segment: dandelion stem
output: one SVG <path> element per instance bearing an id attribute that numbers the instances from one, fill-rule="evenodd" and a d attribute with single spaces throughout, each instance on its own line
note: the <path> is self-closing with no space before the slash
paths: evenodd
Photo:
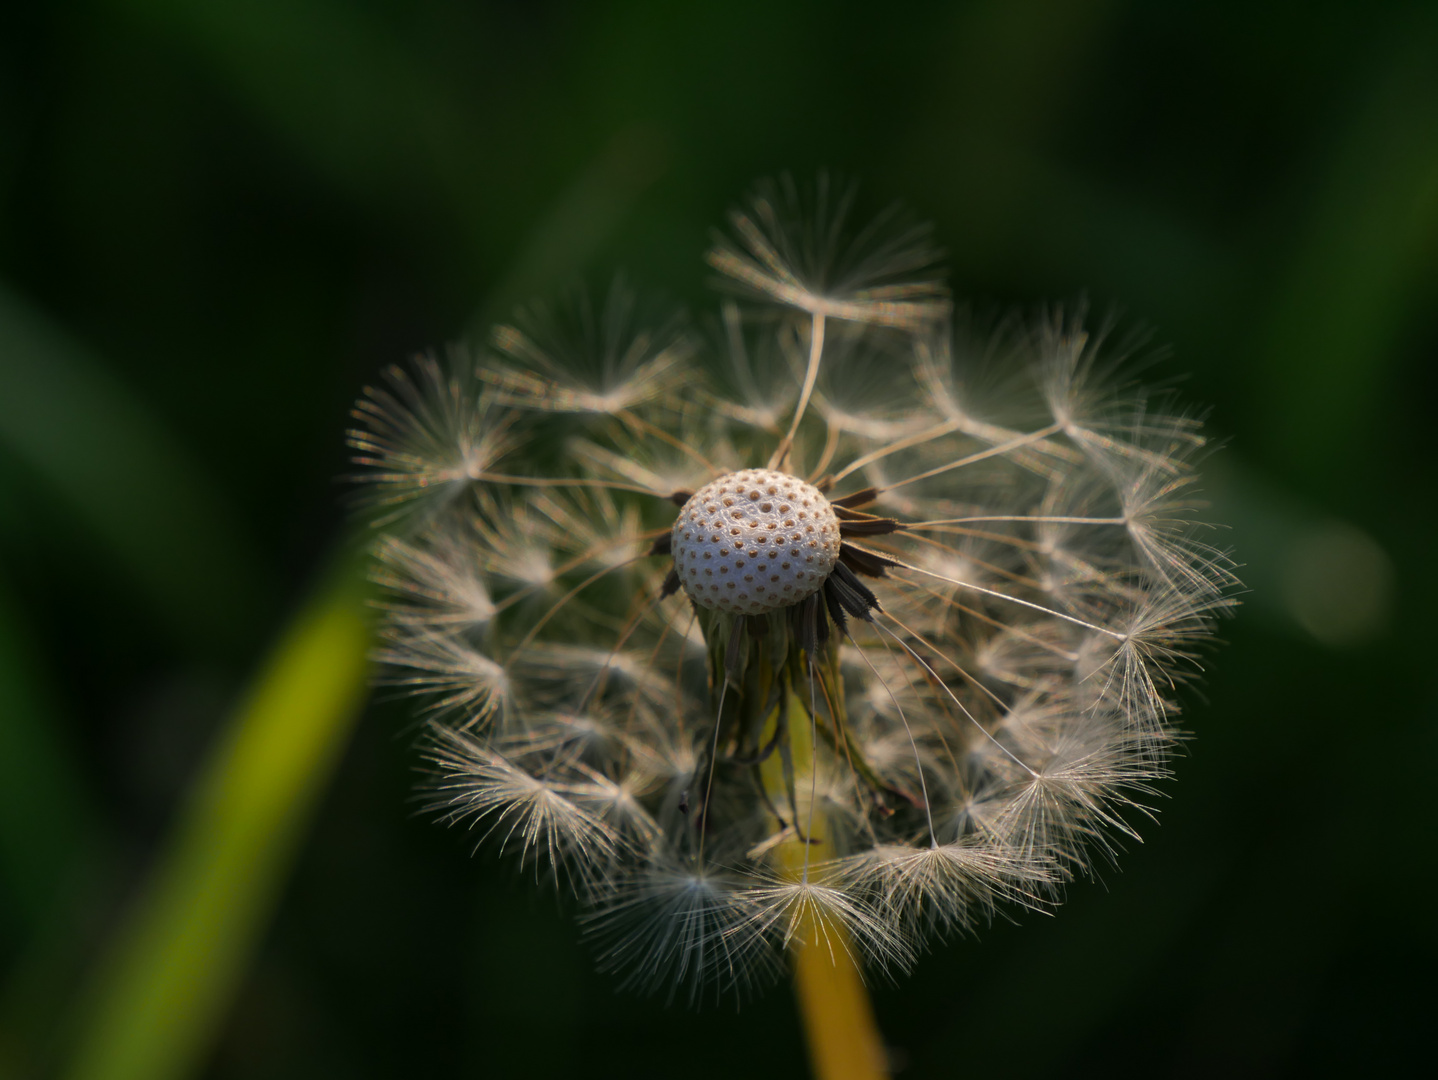
<path id="1" fill-rule="evenodd" d="M 883 1044 L 871 1004 L 856 967 L 847 949 L 826 949 L 821 942 L 813 941 L 795 947 L 793 960 L 795 988 L 805 1032 L 812 1072 L 816 1080 L 881 1080 L 889 1075 Z"/>
<path id="2" fill-rule="evenodd" d="M 888 1076 L 882 1040 L 869 999 L 841 927 L 827 920 L 820 926 L 812 908 L 801 907 L 790 940 L 796 994 L 805 1032 L 812 1072 L 816 1080 L 880 1080 Z M 773 856 L 784 873 L 805 881 L 811 867 L 834 855 L 827 822 L 814 811 L 817 800 L 817 747 L 813 739 L 816 720 L 797 695 L 790 692 L 787 711 L 788 735 L 791 739 L 795 772 L 809 771 L 809 822 L 805 835 L 776 845 Z M 782 770 L 772 759 L 760 770 L 767 788 L 777 804 L 785 798 Z M 780 710 L 776 710 L 771 721 L 777 726 Z"/>

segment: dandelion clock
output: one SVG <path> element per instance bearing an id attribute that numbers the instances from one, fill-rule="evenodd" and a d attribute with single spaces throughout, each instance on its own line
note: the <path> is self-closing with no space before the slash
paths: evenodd
<path id="1" fill-rule="evenodd" d="M 710 321 L 654 314 L 621 283 L 600 299 L 526 308 L 474 353 L 393 369 L 357 403 L 350 439 L 377 532 L 375 576 L 385 592 L 382 659 L 389 682 L 417 695 L 427 804 L 576 898 L 599 965 L 624 985 L 694 1002 L 748 992 L 794 969 L 813 1036 L 827 985 L 859 987 L 854 973 L 898 975 L 943 937 L 982 928 L 995 913 L 1047 907 L 1136 828 L 1154 785 L 1168 776 L 1179 693 L 1237 582 L 1193 495 L 1205 442 L 1198 420 L 1126 381 L 1122 361 L 1070 311 L 1002 325 L 979 341 L 957 323 L 927 230 L 894 213 L 855 221 L 851 193 L 821 179 L 807 190 L 786 179 L 758 185 L 706 256 L 725 294 Z"/>

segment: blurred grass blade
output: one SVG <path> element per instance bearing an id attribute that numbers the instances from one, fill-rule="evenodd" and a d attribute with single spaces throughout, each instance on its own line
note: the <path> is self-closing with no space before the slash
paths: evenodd
<path id="1" fill-rule="evenodd" d="M 83 1003 L 69 1076 L 76 1080 L 167 1080 L 192 1074 L 201 1061 L 271 914 L 314 805 L 323 790 L 366 695 L 370 630 L 359 574 L 351 564 L 296 619 L 274 651 L 204 770 L 144 893 L 117 934 Z"/>
<path id="2" fill-rule="evenodd" d="M 80 520 L 132 578 L 139 592 L 185 641 L 228 645 L 244 642 L 268 593 L 268 578 L 254 552 L 243 543 L 243 524 L 146 408 L 92 356 L 13 293 L 0 284 L 0 446 L 14 455 Z"/>

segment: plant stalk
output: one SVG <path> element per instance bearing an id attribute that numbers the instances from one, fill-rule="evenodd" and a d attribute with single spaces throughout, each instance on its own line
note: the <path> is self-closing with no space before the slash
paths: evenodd
<path id="1" fill-rule="evenodd" d="M 798 1002 L 814 1080 L 883 1080 L 889 1076 L 887 1057 L 869 996 L 839 927 L 813 925 L 813 916 L 806 914 L 794 929 L 790 947 Z M 787 809 L 796 820 L 790 823 L 808 842 L 796 837 L 776 846 L 772 856 L 785 873 L 799 879 L 834 854 L 825 816 L 817 810 L 810 815 L 815 763 L 815 723 L 807 704 L 791 691 L 786 704 L 788 767 L 777 753 L 760 770 L 771 805 Z M 781 712 L 777 710 L 768 718 L 766 738 L 772 734 Z"/>

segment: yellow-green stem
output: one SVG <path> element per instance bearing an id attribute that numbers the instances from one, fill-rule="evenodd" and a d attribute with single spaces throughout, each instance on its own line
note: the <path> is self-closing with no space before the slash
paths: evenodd
<path id="1" fill-rule="evenodd" d="M 796 993 L 805 1032 L 812 1071 L 816 1080 L 883 1080 L 889 1075 L 883 1043 L 866 989 L 838 926 L 814 926 L 807 908 L 790 941 Z M 807 836 L 808 844 L 796 837 L 777 845 L 771 855 L 776 865 L 797 879 L 833 854 L 826 817 L 817 811 L 809 819 L 815 756 L 812 719 L 806 703 L 790 693 L 787 709 L 796 805 L 792 805 L 779 754 L 772 755 L 760 769 L 764 787 L 772 804 L 796 818 L 798 831 Z M 766 724 L 765 740 L 772 736 L 780 713 L 776 709 Z"/>
<path id="2" fill-rule="evenodd" d="M 100 963 L 76 1020 L 69 1080 L 174 1080 L 195 1073 L 244 973 L 252 951 L 271 914 L 305 826 L 366 696 L 369 625 L 356 568 L 347 565 L 334 582 L 308 605 L 281 640 L 199 778 L 193 795 L 143 892 Z"/>
<path id="3" fill-rule="evenodd" d="M 849 954 L 839 948 L 832 952 L 821 942 L 806 941 L 793 948 L 795 987 L 815 1080 L 883 1080 L 889 1075 L 882 1041 L 867 992 Z"/>

